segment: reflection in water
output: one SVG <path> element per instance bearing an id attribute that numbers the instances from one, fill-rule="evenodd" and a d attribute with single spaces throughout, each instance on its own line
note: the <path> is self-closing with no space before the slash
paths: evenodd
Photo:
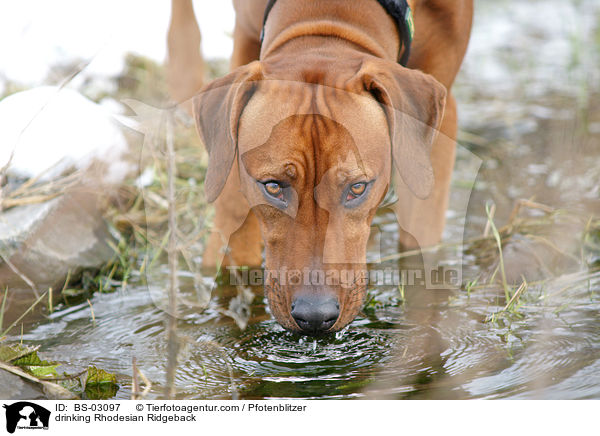
<path id="1" fill-rule="evenodd" d="M 308 398 L 600 398 L 600 277 L 597 252 L 582 250 L 581 235 L 591 215 L 600 216 L 600 77 L 600 5 L 595 0 L 514 2 L 478 0 L 472 45 L 454 93 L 458 96 L 463 151 L 459 151 L 445 239 L 452 242 L 465 231 L 465 239 L 481 236 L 487 222 L 484 206 L 491 199 L 496 205 L 495 223 L 505 225 L 517 199 L 532 198 L 560 211 L 549 217 L 543 211 L 524 208 L 522 215 L 538 217 L 503 241 L 508 283 L 520 283 L 525 276 L 528 283 L 514 311 L 490 318 L 508 305 L 501 286 L 486 286 L 491 277 L 499 278 L 497 249 L 493 242 L 468 244 L 462 260 L 464 287 L 460 290 L 426 290 L 418 286 L 371 288 L 365 310 L 347 330 L 329 338 L 306 338 L 284 331 L 271 318 L 260 290 L 256 290 L 248 327 L 241 332 L 232 319 L 219 312 L 237 292 L 234 288 L 219 287 L 205 312 L 183 308 L 178 332 L 185 338 L 176 380 L 179 398 L 230 398 L 233 390 L 243 398 L 301 397 Z M 131 358 L 135 356 L 142 371 L 155 383 L 151 395 L 159 397 L 165 370 L 166 341 L 162 310 L 157 309 L 147 288 L 140 285 L 119 293 L 93 296 L 96 324 L 91 324 L 88 304 L 55 313 L 23 338 L 42 345 L 46 358 L 66 361 L 77 370 L 90 362 L 120 375 L 119 397 L 126 398 L 130 395 Z M 382 209 L 375 221 L 382 256 L 395 255 L 397 238 L 393 215 Z M 468 181 L 470 163 L 465 148 L 480 157 L 484 164 L 474 185 Z M 437 253 L 448 265 L 457 258 L 457 246 L 450 246 Z M 194 284 L 182 273 L 182 292 L 194 293 Z M 466 223 L 456 205 L 469 202 Z M 389 266 L 407 268 L 406 261 L 388 261 Z"/>

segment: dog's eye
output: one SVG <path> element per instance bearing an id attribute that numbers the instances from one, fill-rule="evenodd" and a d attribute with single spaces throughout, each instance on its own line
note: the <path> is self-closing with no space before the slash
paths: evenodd
<path id="1" fill-rule="evenodd" d="M 269 182 L 264 184 L 266 192 L 271 196 L 278 199 L 282 199 L 283 197 L 283 188 L 278 183 L 274 182 Z"/>
<path id="2" fill-rule="evenodd" d="M 286 187 L 279 182 L 275 181 L 269 181 L 265 182 L 259 182 L 262 186 L 264 192 L 268 199 L 275 205 L 279 207 L 286 207 L 287 205 L 286 197 L 285 193 Z"/>
<path id="3" fill-rule="evenodd" d="M 362 195 L 365 191 L 366 187 L 366 183 L 362 182 L 360 183 L 358 183 L 351 185 L 350 189 L 353 195 L 358 196 Z"/>
<path id="4" fill-rule="evenodd" d="M 360 197 L 365 193 L 367 185 L 368 184 L 364 182 L 360 182 L 354 184 L 350 186 L 347 194 L 346 201 L 349 201 Z"/>

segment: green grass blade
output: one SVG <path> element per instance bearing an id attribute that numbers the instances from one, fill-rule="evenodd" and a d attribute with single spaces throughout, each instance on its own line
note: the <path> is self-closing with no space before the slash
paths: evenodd
<path id="1" fill-rule="evenodd" d="M 48 291 L 47 290 L 44 294 L 40 295 L 32 305 L 16 320 L 5 330 L 0 334 L 0 338 L 4 336 L 23 319 L 40 301 L 45 298 Z"/>
<path id="2" fill-rule="evenodd" d="M 510 291 L 509 287 L 507 283 L 504 264 L 503 258 L 502 245 L 501 238 L 492 218 L 490 210 L 490 205 L 489 201 L 486 205 L 486 212 L 489 223 L 499 251 L 499 260 L 502 283 L 505 294 L 506 302 L 510 301 Z"/>

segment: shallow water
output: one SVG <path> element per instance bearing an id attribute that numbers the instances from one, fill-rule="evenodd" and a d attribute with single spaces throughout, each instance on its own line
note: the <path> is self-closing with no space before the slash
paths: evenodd
<path id="1" fill-rule="evenodd" d="M 556 277 L 541 284 L 532 283 L 523 296 L 517 313 L 488 319 L 507 304 L 501 286 L 428 291 L 418 286 L 406 286 L 403 297 L 397 286 L 370 288 L 370 303 L 346 331 L 327 338 L 307 338 L 284 331 L 271 317 L 260 289 L 255 290 L 248 327 L 242 332 L 233 320 L 219 312 L 237 292 L 234 288 L 220 287 L 205 312 L 182 308 L 178 327 L 184 343 L 176 379 L 178 398 L 326 398 L 415 398 L 440 399 L 465 398 L 600 398 L 600 273 L 597 253 L 587 257 L 560 253 L 579 253 L 581 221 L 558 218 L 553 226 L 539 230 L 549 232 L 550 246 L 524 233 L 512 238 L 504 245 L 508 277 L 527 276 L 528 282 Z M 481 236 L 487 221 L 484 206 L 491 199 L 496 205 L 495 223 L 505 224 L 516 200 L 525 197 L 584 216 L 600 215 L 600 7 L 596 1 L 535 1 L 515 3 L 479 0 L 471 48 L 454 91 L 459 101 L 460 144 L 445 238 L 446 242 Z M 163 310 L 158 309 L 148 288 L 133 276 L 130 287 L 115 293 L 93 295 L 94 322 L 87 303 L 60 310 L 22 335 L 25 341 L 41 345 L 45 358 L 64 362 L 63 370 L 81 370 L 91 363 L 117 373 L 121 387 L 116 397 L 129 398 L 131 390 L 131 359 L 136 356 L 139 367 L 154 384 L 149 397 L 162 396 L 167 351 Z M 445 265 L 461 264 L 464 283 L 479 278 L 479 285 L 494 272 L 493 249 L 469 245 L 464 252 L 453 245 L 437 254 Z M 382 210 L 376 221 L 383 256 L 395 254 L 397 234 L 390 214 Z M 182 292 L 194 294 L 194 283 L 189 274 L 181 272 Z M 544 213 L 534 210 L 522 213 L 541 217 Z"/>

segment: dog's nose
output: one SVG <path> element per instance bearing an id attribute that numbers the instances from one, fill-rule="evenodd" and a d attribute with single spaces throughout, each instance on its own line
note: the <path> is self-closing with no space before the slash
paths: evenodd
<path id="1" fill-rule="evenodd" d="M 329 296 L 309 295 L 297 297 L 293 302 L 291 308 L 291 315 L 304 333 L 310 333 L 314 334 L 324 332 L 332 327 L 339 317 L 339 304 L 336 298 Z"/>

